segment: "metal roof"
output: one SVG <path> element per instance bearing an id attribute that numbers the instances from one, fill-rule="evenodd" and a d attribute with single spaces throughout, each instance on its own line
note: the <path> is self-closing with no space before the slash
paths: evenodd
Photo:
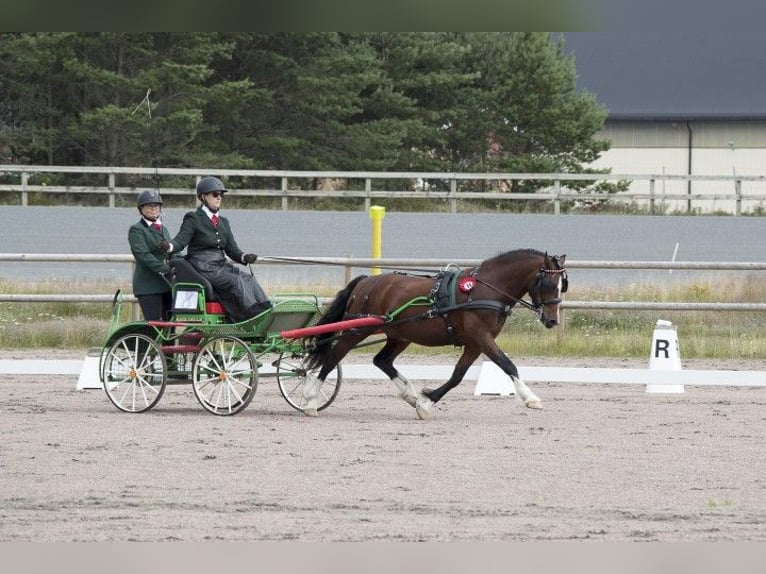
<path id="1" fill-rule="evenodd" d="M 606 107 L 612 120 L 627 119 L 719 119 L 733 120 L 766 119 L 766 34 L 753 32 L 698 30 L 691 26 L 679 26 L 673 29 L 651 30 L 639 29 L 614 32 L 563 32 L 565 52 L 574 54 L 579 87 L 594 94 L 598 102 Z"/>

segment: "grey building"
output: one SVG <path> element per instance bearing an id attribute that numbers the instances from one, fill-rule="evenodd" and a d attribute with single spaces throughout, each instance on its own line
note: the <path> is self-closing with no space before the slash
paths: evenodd
<path id="1" fill-rule="evenodd" d="M 705 31 L 686 26 L 671 30 L 636 30 L 613 32 L 563 33 L 565 50 L 574 55 L 579 88 L 592 92 L 609 113 L 602 136 L 611 140 L 613 148 L 594 163 L 594 167 L 610 168 L 613 173 L 711 176 L 732 175 L 732 181 L 662 182 L 663 190 L 669 193 L 688 192 L 735 194 L 736 176 L 766 176 L 766 37 L 756 32 Z M 745 211 L 759 208 L 763 202 L 756 196 L 766 193 L 766 184 L 747 180 L 740 183 L 742 193 L 754 198 L 742 204 Z M 694 207 L 702 211 L 730 211 L 733 205 L 730 199 L 695 201 Z M 645 191 L 645 182 L 633 184 L 631 191 Z M 672 202 L 670 208 L 683 209 L 683 202 Z"/>

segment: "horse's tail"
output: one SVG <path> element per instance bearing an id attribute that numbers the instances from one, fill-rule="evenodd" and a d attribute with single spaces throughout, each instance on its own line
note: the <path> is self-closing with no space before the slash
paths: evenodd
<path id="1" fill-rule="evenodd" d="M 337 293 L 335 298 L 319 320 L 317 326 L 338 322 L 344 319 L 345 314 L 349 299 L 356 286 L 359 282 L 367 277 L 367 275 L 359 275 L 351 281 L 341 290 Z M 323 365 L 328 355 L 332 348 L 332 341 L 335 335 L 333 332 L 320 334 L 315 336 L 313 349 L 308 353 L 308 361 L 306 365 L 307 369 L 314 369 Z"/>

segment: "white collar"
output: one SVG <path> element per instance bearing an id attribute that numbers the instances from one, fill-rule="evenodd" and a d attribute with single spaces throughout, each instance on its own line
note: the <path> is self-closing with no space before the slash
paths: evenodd
<path id="1" fill-rule="evenodd" d="M 145 222 L 147 226 L 151 226 L 155 223 L 159 223 L 161 226 L 162 224 L 161 218 L 158 217 L 156 221 L 151 221 L 143 217 L 142 218 L 144 222 Z"/>
<path id="2" fill-rule="evenodd" d="M 213 215 L 218 215 L 218 212 L 214 213 L 204 204 L 201 206 L 203 211 L 207 214 L 208 217 L 212 219 Z"/>

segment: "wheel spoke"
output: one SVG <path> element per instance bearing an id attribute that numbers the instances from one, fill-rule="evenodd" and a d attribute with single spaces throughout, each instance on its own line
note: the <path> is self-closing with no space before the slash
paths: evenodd
<path id="1" fill-rule="evenodd" d="M 317 375 L 317 369 L 307 373 L 303 357 L 297 355 L 283 356 L 277 361 L 277 379 L 281 394 L 292 407 L 301 411 L 307 402 L 303 395 L 307 375 Z M 320 388 L 318 393 L 319 403 L 317 410 L 322 410 L 331 404 L 335 399 L 338 393 L 342 376 L 339 364 L 329 375 Z"/>
<path id="2" fill-rule="evenodd" d="M 217 358 L 211 350 L 206 350 L 206 357 L 208 358 L 209 362 L 213 364 L 218 371 L 222 370 L 222 368 Z M 209 370 L 215 370 L 213 369 L 208 366 Z"/>
<path id="3" fill-rule="evenodd" d="M 198 380 L 201 384 L 201 388 L 203 388 L 211 384 L 215 384 L 215 382 L 218 378 L 219 377 L 217 375 L 203 379 Z"/>
<path id="4" fill-rule="evenodd" d="M 231 345 L 227 354 L 228 355 L 226 358 L 225 365 L 227 366 L 234 363 L 234 352 L 236 348 L 236 346 L 235 345 Z"/>
<path id="5" fill-rule="evenodd" d="M 114 355 L 114 360 L 122 367 L 129 371 L 130 367 L 126 364 L 122 357 L 118 355 Z"/>
<path id="6" fill-rule="evenodd" d="M 123 394 L 120 399 L 120 403 L 124 402 L 133 389 L 134 384 L 130 382 L 129 381 Z"/>
<path id="7" fill-rule="evenodd" d="M 195 395 L 204 408 L 213 414 L 226 415 L 235 414 L 247 406 L 252 399 L 256 389 L 258 375 L 255 358 L 247 345 L 235 337 L 223 336 L 215 339 L 208 341 L 195 359 L 192 378 Z"/>
<path id="8" fill-rule="evenodd" d="M 104 366 L 102 374 L 105 391 L 110 400 L 118 409 L 128 412 L 143 412 L 153 407 L 160 399 L 164 391 L 167 368 L 162 354 L 157 343 L 146 335 L 133 333 L 123 336 L 115 342 L 105 355 Z"/>
<path id="9" fill-rule="evenodd" d="M 331 395 L 326 392 L 327 387 L 327 383 L 326 382 L 319 388 L 318 392 L 325 400 L 326 401 Z"/>
<path id="10" fill-rule="evenodd" d="M 140 339 L 137 338 L 135 342 L 135 348 L 133 352 L 133 361 L 134 367 L 136 371 L 140 371 L 144 369 L 146 365 L 147 359 L 150 353 L 148 349 L 142 354 L 139 347 L 140 343 Z M 138 361 L 140 356 L 140 362 Z"/>
<path id="11" fill-rule="evenodd" d="M 208 404 L 213 405 L 216 403 L 212 400 L 213 395 L 217 393 L 218 389 L 217 385 L 213 384 L 211 388 L 209 390 L 206 396 L 204 397 Z"/>
<path id="12" fill-rule="evenodd" d="M 296 378 L 295 383 L 290 390 L 289 393 L 292 397 L 293 396 L 300 393 L 298 392 L 301 391 L 305 381 L 303 378 Z"/>
<path id="13" fill-rule="evenodd" d="M 239 377 L 245 375 L 249 376 L 253 373 L 253 369 L 250 367 L 246 367 L 236 371 L 232 369 L 228 370 L 227 373 L 230 377 Z"/>
<path id="14" fill-rule="evenodd" d="M 123 377 L 122 379 L 114 380 L 109 380 L 105 381 L 105 388 L 108 384 L 108 391 L 116 389 L 120 386 L 129 381 L 129 377 Z"/>
<path id="15" fill-rule="evenodd" d="M 230 414 L 232 411 L 233 404 L 232 399 L 232 388 L 230 384 L 226 384 L 225 387 L 226 391 L 227 405 L 227 410 Z"/>
<path id="16" fill-rule="evenodd" d="M 147 381 L 145 377 L 138 377 L 137 380 L 140 384 L 141 389 L 144 391 L 149 390 L 156 395 L 158 393 L 158 389 L 153 385 Z"/>
<path id="17" fill-rule="evenodd" d="M 240 402 L 242 400 L 242 396 L 237 390 L 234 384 L 234 382 L 240 383 L 236 380 L 227 379 L 226 384 L 227 391 L 230 395 L 233 394 L 236 398 L 237 402 Z M 245 386 L 245 390 L 249 389 L 246 385 L 242 385 Z"/>

